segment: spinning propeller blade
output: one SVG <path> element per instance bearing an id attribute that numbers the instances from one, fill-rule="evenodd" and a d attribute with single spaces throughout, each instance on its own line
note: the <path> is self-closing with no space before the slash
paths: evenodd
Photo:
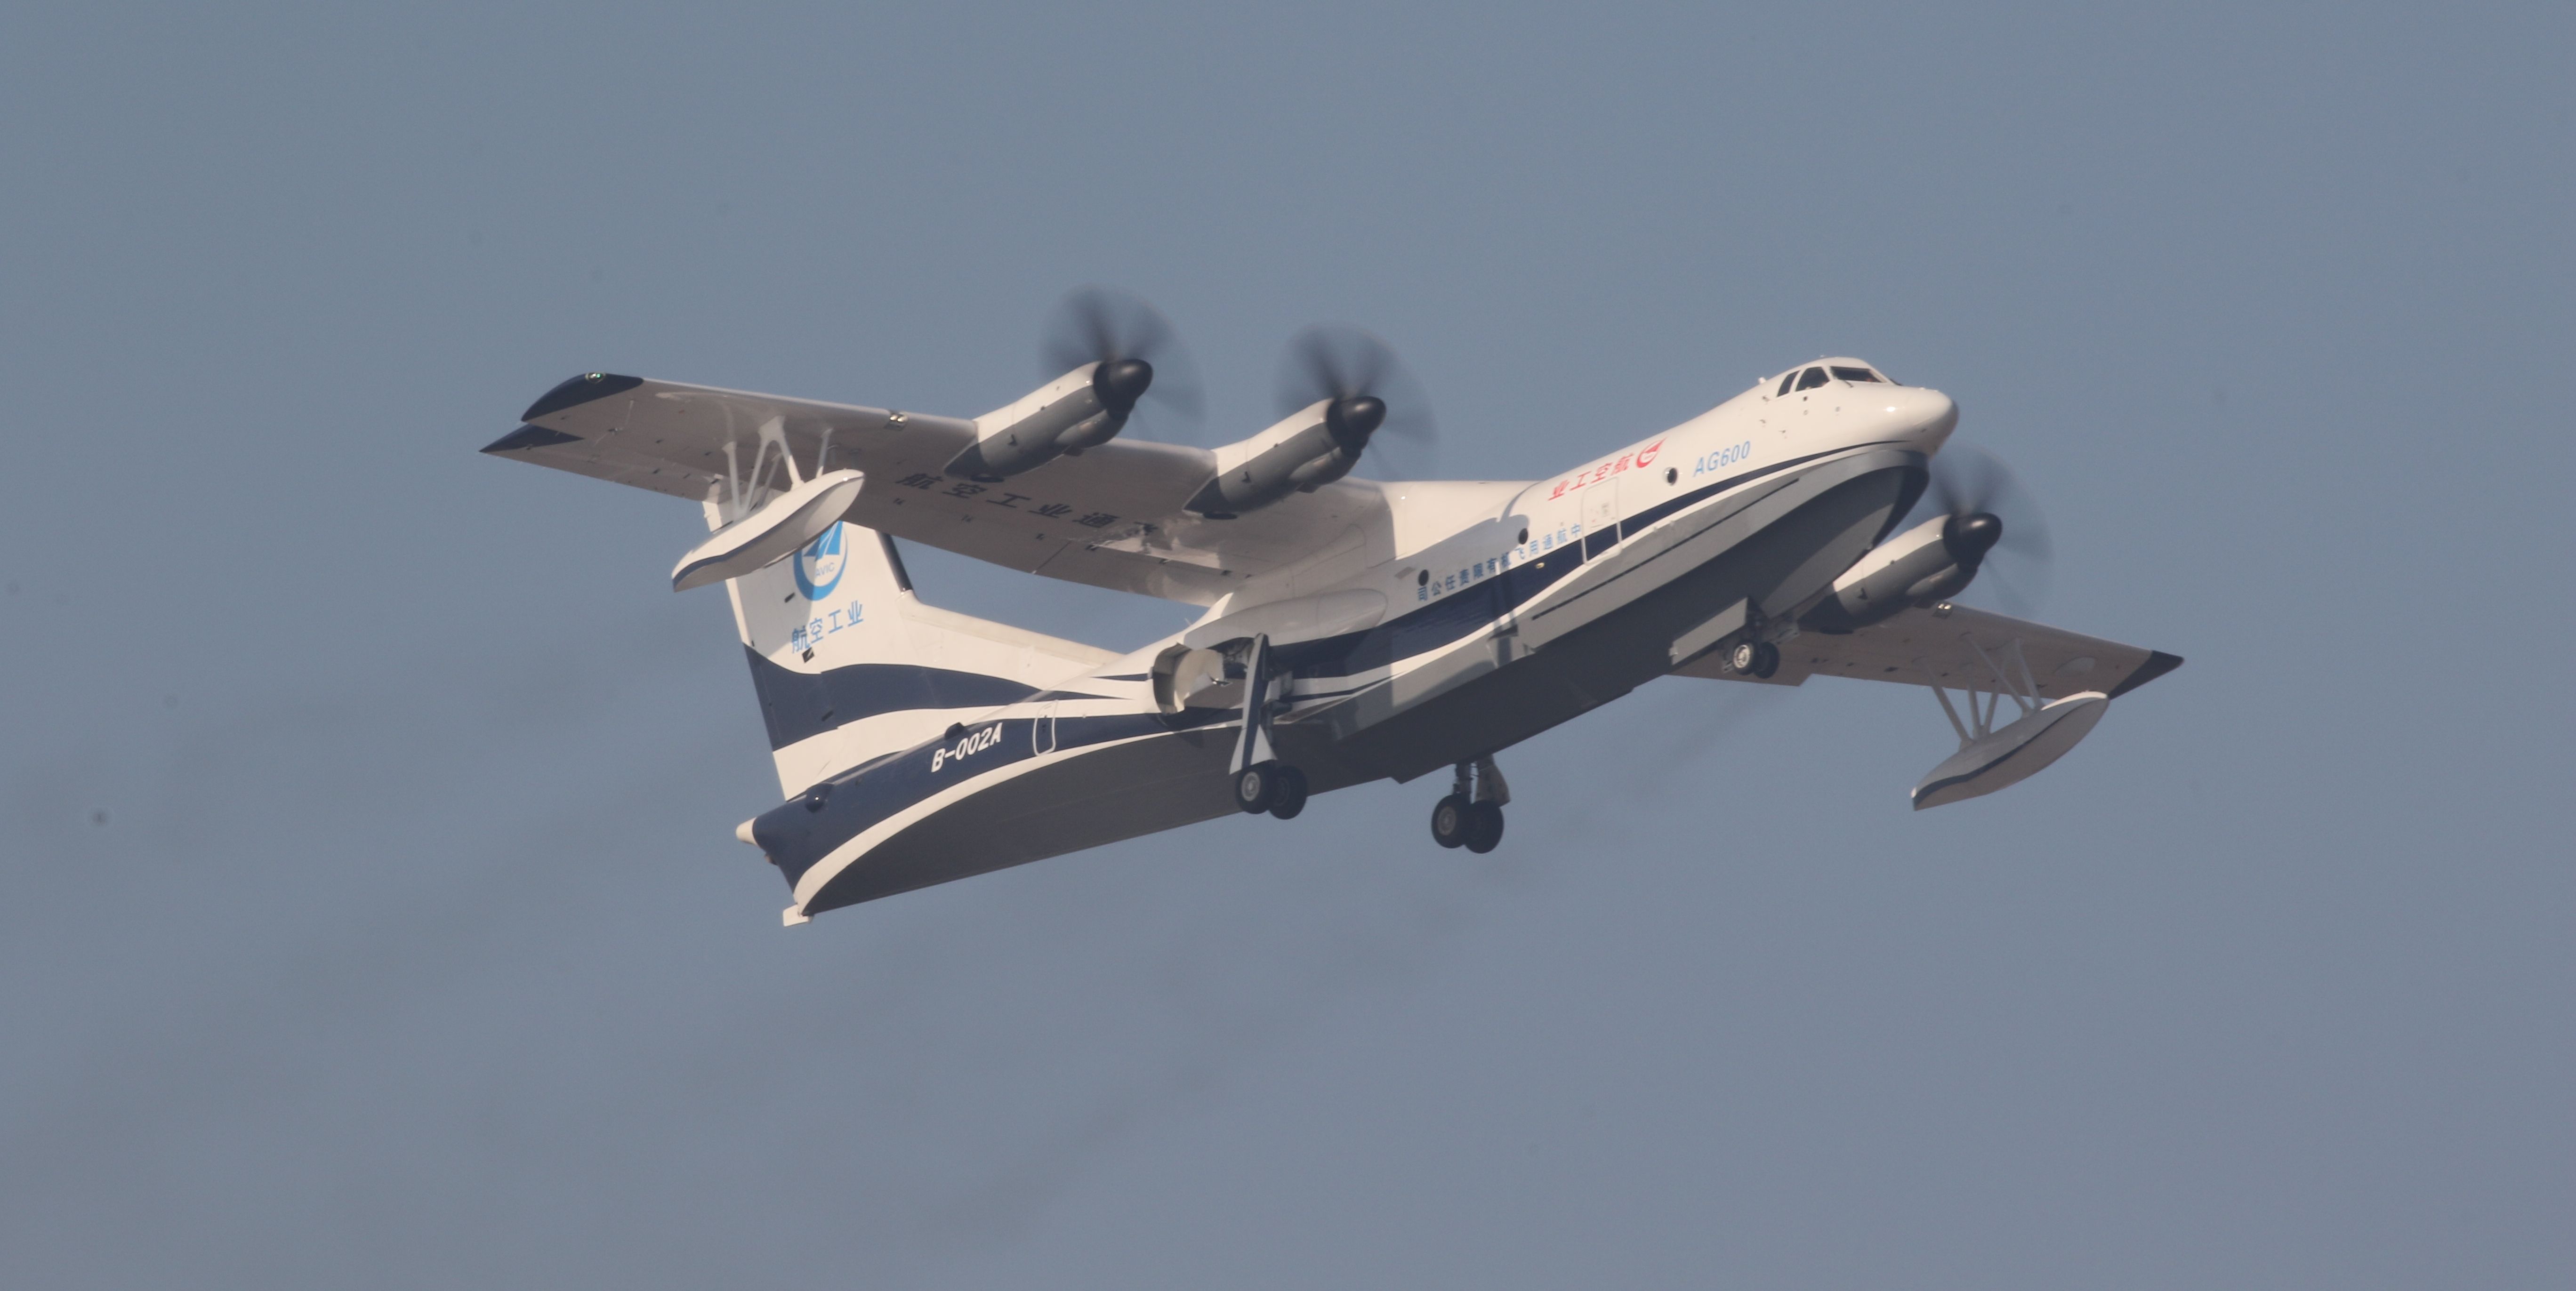
<path id="1" fill-rule="evenodd" d="M 1953 443 L 1934 456 L 1927 498 L 1938 514 L 1954 518 L 1944 538 L 1967 550 L 1981 551 L 1977 573 L 1994 587 L 2008 612 L 2027 616 L 2045 596 L 2052 551 L 2048 531 L 2035 500 L 2000 459 L 1975 447 Z"/>
<path id="2" fill-rule="evenodd" d="M 1339 325 L 1308 328 L 1291 343 L 1282 368 L 1278 392 L 1282 416 L 1327 398 L 1336 402 L 1328 421 L 1348 448 L 1399 447 L 1404 451 L 1392 454 L 1417 474 L 1426 473 L 1437 435 L 1421 386 L 1383 340 L 1360 328 Z M 1391 436 L 1394 444 L 1381 444 L 1380 436 Z"/>
<path id="3" fill-rule="evenodd" d="M 1143 365 L 1143 372 L 1126 375 L 1126 383 L 1141 383 L 1143 396 L 1179 422 L 1182 440 L 1192 439 L 1204 412 L 1197 368 L 1166 318 L 1138 296 L 1102 286 L 1085 286 L 1067 295 L 1048 325 L 1042 354 L 1050 377 L 1091 362 L 1114 363 L 1133 360 Z"/>

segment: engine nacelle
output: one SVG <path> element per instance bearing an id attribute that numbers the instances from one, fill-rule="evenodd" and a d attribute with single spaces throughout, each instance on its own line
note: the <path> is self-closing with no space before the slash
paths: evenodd
<path id="1" fill-rule="evenodd" d="M 975 419 L 980 437 L 945 466 L 947 475 L 993 483 L 1026 471 L 1064 454 L 1103 444 L 1118 434 L 1153 379 L 1151 365 L 1136 359 L 1113 359 L 1081 366 L 1009 406 Z"/>
<path id="2" fill-rule="evenodd" d="M 1991 515 L 1937 516 L 1877 546 L 1837 580 L 1825 598 L 1799 619 L 1801 629 L 1839 635 L 1888 618 L 1910 606 L 1927 605 L 1956 595 L 1968 585 L 2001 534 L 2001 522 Z"/>
<path id="3" fill-rule="evenodd" d="M 1358 463 L 1371 436 L 1385 417 L 1385 404 L 1373 396 L 1362 395 L 1317 401 L 1251 438 L 1216 450 L 1220 470 L 1185 506 L 1188 510 L 1211 519 L 1227 519 L 1272 504 L 1296 492 L 1310 492 L 1347 475 Z"/>

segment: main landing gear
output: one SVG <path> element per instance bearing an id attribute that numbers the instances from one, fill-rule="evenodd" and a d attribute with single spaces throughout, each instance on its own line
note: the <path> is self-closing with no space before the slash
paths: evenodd
<path id="1" fill-rule="evenodd" d="M 1452 792 L 1435 805 L 1430 822 L 1434 839 L 1442 848 L 1464 847 L 1477 855 L 1493 851 L 1505 833 L 1502 807 L 1510 801 L 1508 786 L 1490 756 L 1457 764 Z"/>
<path id="2" fill-rule="evenodd" d="M 1236 806 L 1248 814 L 1269 814 L 1283 820 L 1292 819 L 1302 812 L 1308 797 L 1307 778 L 1298 768 L 1272 759 L 1247 767 L 1235 775 L 1233 786 Z"/>
<path id="3" fill-rule="evenodd" d="M 1766 679 L 1774 675 L 1780 663 L 1780 653 L 1777 645 L 1767 641 L 1748 640 L 1739 640 L 1730 650 L 1727 657 L 1727 664 L 1732 671 Z"/>
<path id="4" fill-rule="evenodd" d="M 1242 723 L 1232 761 L 1232 791 L 1237 808 L 1249 814 L 1268 814 L 1290 820 L 1302 812 L 1308 797 L 1308 780 L 1300 770 L 1276 759 L 1269 737 L 1269 713 L 1275 681 L 1267 636 L 1254 636 L 1244 658 L 1244 703 Z"/>

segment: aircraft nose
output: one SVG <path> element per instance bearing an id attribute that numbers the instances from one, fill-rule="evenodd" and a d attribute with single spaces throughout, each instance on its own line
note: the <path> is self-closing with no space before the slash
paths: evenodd
<path id="1" fill-rule="evenodd" d="M 1926 451 L 1937 449 L 1957 426 L 1958 408 L 1949 396 L 1937 390 L 1917 387 L 1890 387 L 1881 401 L 1890 428 L 1900 433 L 1920 434 L 1924 439 Z"/>

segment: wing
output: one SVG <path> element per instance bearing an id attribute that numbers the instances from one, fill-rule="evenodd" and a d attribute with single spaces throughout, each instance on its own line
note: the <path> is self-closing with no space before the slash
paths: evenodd
<path id="1" fill-rule="evenodd" d="M 796 399 L 593 372 L 567 381 L 529 407 L 522 426 L 482 451 L 701 502 L 786 487 L 787 457 L 804 477 L 843 467 L 860 468 L 868 477 L 845 521 L 1021 571 L 1196 604 L 1210 604 L 1254 577 L 1284 569 L 1319 552 L 1357 546 L 1353 535 L 1389 531 L 1387 497 L 1371 482 L 1343 480 L 1231 520 L 1206 520 L 1183 507 L 1216 473 L 1215 456 L 1207 450 L 1124 438 L 1052 461 L 997 484 L 979 484 L 948 477 L 942 468 L 978 435 L 974 420 Z"/>
<path id="2" fill-rule="evenodd" d="M 1781 664 L 1769 684 L 1799 685 L 1815 674 L 1992 692 L 2022 688 L 2021 666 L 2027 665 L 2029 682 L 2044 700 L 2097 690 L 2115 698 L 2182 665 L 2180 657 L 1945 602 L 1928 609 L 1912 609 L 1847 634 L 1803 633 L 1781 645 Z M 1721 657 L 1712 652 L 1675 670 L 1677 675 L 1746 681 L 1757 679 L 1724 670 Z M 1996 668 L 2012 670 L 2010 677 L 1998 679 Z"/>

